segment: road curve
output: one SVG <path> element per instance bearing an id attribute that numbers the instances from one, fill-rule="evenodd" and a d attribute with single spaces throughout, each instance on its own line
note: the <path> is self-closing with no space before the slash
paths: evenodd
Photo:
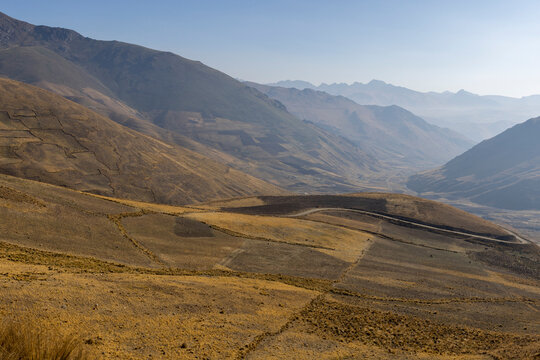
<path id="1" fill-rule="evenodd" d="M 288 215 L 284 215 L 284 217 L 299 217 L 304 216 L 318 212 L 331 211 L 337 211 L 352 212 L 389 220 L 430 230 L 434 230 L 451 234 L 471 237 L 478 239 L 504 243 L 516 244 L 516 242 L 502 240 L 480 235 L 460 231 L 450 230 L 432 225 L 428 225 L 408 220 L 404 220 L 390 215 L 386 215 L 362 210 L 343 208 L 313 208 L 294 214 Z M 531 242 L 515 234 L 508 231 L 508 233 L 514 236 L 519 241 L 517 243 L 526 244 Z"/>

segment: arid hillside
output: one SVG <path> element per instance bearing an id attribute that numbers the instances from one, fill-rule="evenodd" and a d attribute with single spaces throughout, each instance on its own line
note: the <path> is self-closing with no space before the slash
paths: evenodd
<path id="1" fill-rule="evenodd" d="M 25 320 L 62 337 L 76 334 L 77 347 L 91 358 L 148 359 L 181 359 L 352 358 L 389 359 L 533 359 L 540 351 L 540 322 L 537 315 L 540 304 L 540 250 L 519 237 L 499 238 L 504 229 L 448 207 L 411 197 L 379 194 L 353 196 L 241 198 L 179 207 L 95 195 L 0 174 L 0 318 Z M 459 231 L 453 221 L 466 222 Z"/>
<path id="2" fill-rule="evenodd" d="M 278 102 L 227 75 L 198 62 L 174 54 L 116 41 L 101 41 L 88 38 L 68 29 L 31 25 L 0 13 L 0 75 L 48 89 L 99 112 L 121 123 L 152 136 L 159 135 L 161 140 L 174 142 L 253 176 L 275 183 L 291 191 L 345 192 L 379 188 L 382 182 L 372 177 L 385 169 L 378 161 L 350 141 L 293 116 Z"/>
<path id="3" fill-rule="evenodd" d="M 456 157 L 440 168 L 415 175 L 409 178 L 407 186 L 418 193 L 430 196 L 441 196 L 453 200 L 467 199 L 475 203 L 502 209 L 519 210 L 540 210 L 540 131 L 540 118 L 535 118 L 515 126 L 492 138 L 484 141 L 466 152 Z"/>
<path id="4" fill-rule="evenodd" d="M 265 194 L 282 192 L 278 187 L 216 162 L 185 148 L 165 143 L 127 128 L 62 97 L 41 89 L 12 80 L 0 79 L 0 172 L 100 194 L 165 203 L 178 204 L 250 194 Z"/>
<path id="5" fill-rule="evenodd" d="M 306 212 L 328 208 L 357 210 L 376 215 L 390 216 L 400 220 L 429 225 L 434 225 L 444 229 L 475 233 L 479 235 L 483 234 L 508 240 L 513 238 L 508 231 L 493 223 L 454 207 L 437 202 L 412 196 L 400 194 L 376 193 L 359 193 L 336 196 L 329 195 L 285 196 L 265 196 L 253 198 L 246 198 L 242 201 L 234 200 L 230 202 L 226 200 L 211 202 L 212 206 L 217 206 L 223 210 L 238 213 L 289 216 L 301 214 Z"/>

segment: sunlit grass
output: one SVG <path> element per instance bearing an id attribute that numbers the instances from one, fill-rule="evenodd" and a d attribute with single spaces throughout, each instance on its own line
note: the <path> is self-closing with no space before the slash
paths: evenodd
<path id="1" fill-rule="evenodd" d="M 80 339 L 73 335 L 63 335 L 50 331 L 46 331 L 38 326 L 32 319 L 14 318 L 12 319 L 5 319 L 0 322 L 0 360 L 76 360 L 89 359 L 89 357 L 83 352 Z"/>

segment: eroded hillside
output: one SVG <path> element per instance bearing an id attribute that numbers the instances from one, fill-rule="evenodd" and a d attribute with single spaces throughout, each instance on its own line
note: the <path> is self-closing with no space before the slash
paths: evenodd
<path id="1" fill-rule="evenodd" d="M 225 74 L 200 63 L 174 54 L 116 41 L 101 41 L 88 38 L 68 29 L 31 25 L 0 13 L 0 75 L 39 86 L 58 93 L 139 131 L 196 151 L 248 174 L 277 184 L 291 191 L 343 192 L 378 188 L 382 182 L 373 180 L 372 176 L 384 169 L 378 161 L 350 141 L 297 118 L 292 115 L 278 102 Z"/>
<path id="2" fill-rule="evenodd" d="M 171 145 L 129 129 L 62 97 L 38 88 L 11 80 L 0 79 L 0 171 L 4 173 L 106 195 L 112 195 L 141 200 L 178 204 L 211 199 L 250 194 L 281 193 L 278 187 L 223 165 L 187 149 L 175 145 Z"/>

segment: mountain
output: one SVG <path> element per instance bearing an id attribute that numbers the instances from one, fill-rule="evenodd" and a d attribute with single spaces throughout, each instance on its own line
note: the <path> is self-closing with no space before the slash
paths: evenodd
<path id="1" fill-rule="evenodd" d="M 381 170 L 381 165 L 351 142 L 294 117 L 278 102 L 230 77 L 199 62 L 186 59 L 174 54 L 116 41 L 100 41 L 87 38 L 71 30 L 31 25 L 0 13 L 0 75 L 46 88 L 91 108 L 121 123 L 165 141 L 189 148 L 242 171 L 295 191 L 356 191 L 370 186 L 368 178 Z"/>
<path id="2" fill-rule="evenodd" d="M 500 96 L 481 96 L 463 90 L 453 93 L 448 91 L 440 93 L 434 92 L 419 92 L 403 87 L 392 85 L 379 80 L 373 80 L 365 84 L 357 82 L 350 84 L 340 83 L 315 85 L 300 81 L 283 81 L 271 85 L 302 89 L 306 88 L 323 91 L 335 95 L 342 95 L 364 105 L 377 105 L 381 106 L 398 105 L 416 114 L 431 123 L 454 130 L 477 142 L 495 136 L 513 125 L 540 114 L 540 96 L 536 95 L 520 98 L 516 98 Z"/>
<path id="3" fill-rule="evenodd" d="M 451 199 L 459 199 L 464 198 L 480 204 L 506 209 L 519 210 L 540 210 L 540 118 L 535 118 L 515 126 L 492 138 L 484 141 L 463 154 L 453 159 L 441 168 L 423 173 L 410 177 L 407 186 L 411 189 L 421 194 L 431 193 L 440 194 Z"/>
<path id="4" fill-rule="evenodd" d="M 286 81 L 281 81 L 274 83 L 269 83 L 265 85 L 277 87 L 294 88 L 302 90 L 303 89 L 314 89 L 317 87 L 316 86 L 309 82 L 300 80 L 284 80 Z"/>
<path id="5" fill-rule="evenodd" d="M 127 128 L 62 97 L 39 88 L 8 79 L 0 79 L 0 172 L 7 174 L 105 195 L 112 195 L 135 199 L 176 204 L 242 195 L 274 193 L 281 193 L 280 188 L 225 166 L 187 149 L 165 143 Z"/>
<path id="6" fill-rule="evenodd" d="M 334 96 L 324 92 L 308 89 L 300 90 L 293 88 L 275 87 L 251 83 L 247 84 L 284 104 L 289 111 L 301 119 L 305 119 L 348 139 L 379 160 L 393 170 L 402 169 L 406 172 L 412 172 L 440 165 L 473 146 L 472 142 L 460 135 L 450 130 L 440 128 L 427 122 L 406 110 L 397 106 L 362 106 L 343 96 Z"/>

